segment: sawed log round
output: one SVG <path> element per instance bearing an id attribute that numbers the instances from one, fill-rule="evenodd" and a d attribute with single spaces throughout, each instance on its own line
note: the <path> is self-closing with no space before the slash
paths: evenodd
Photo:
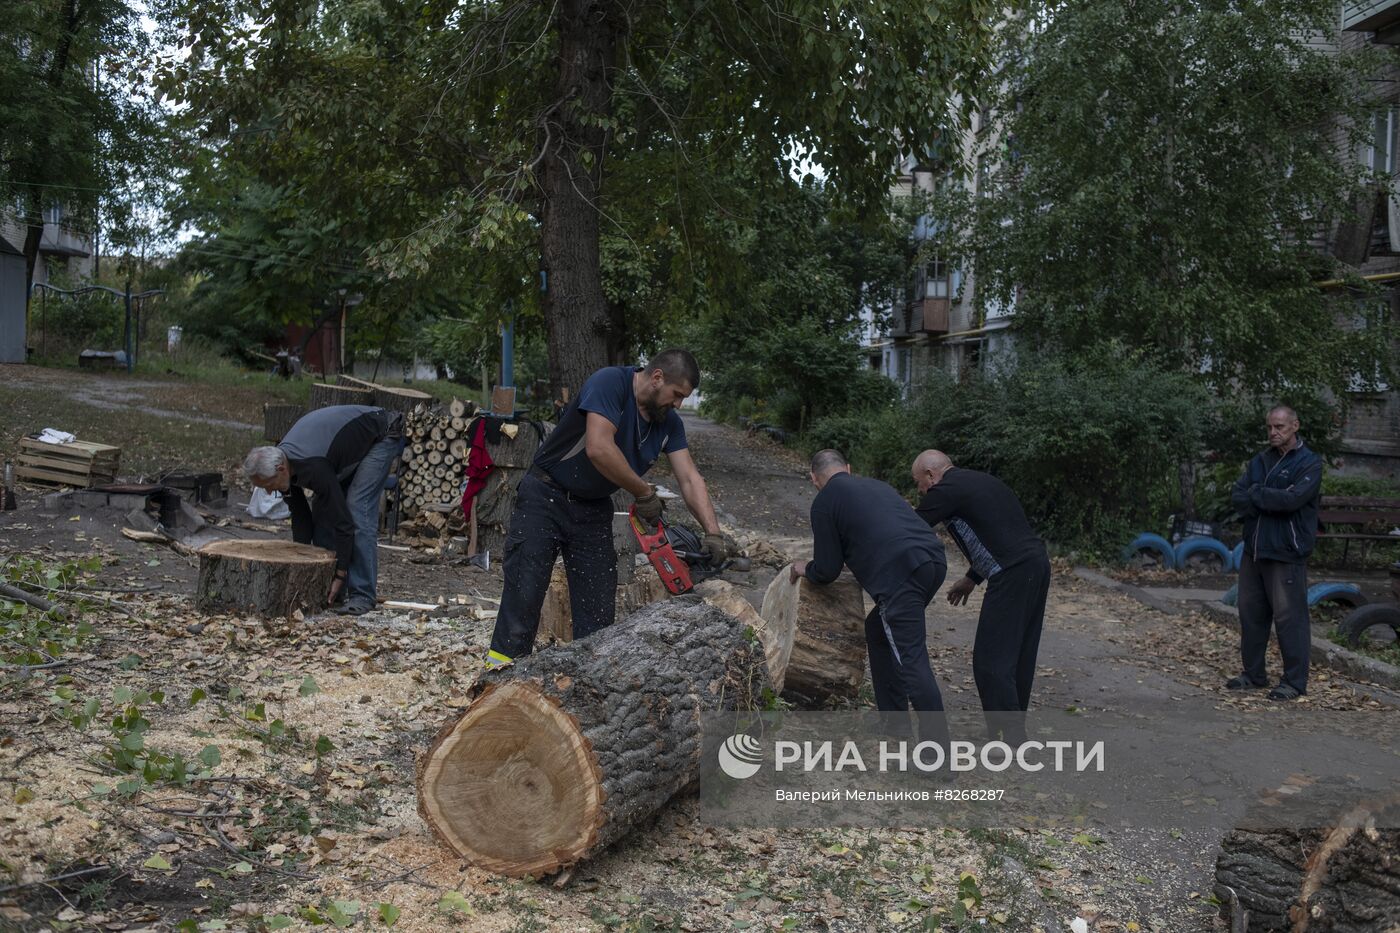
<path id="1" fill-rule="evenodd" d="M 692 595 L 654 604 L 585 639 L 551 647 L 484 675 L 471 689 L 467 711 L 444 726 L 418 764 L 419 812 L 442 842 L 473 866 L 512 877 L 545 876 L 596 854 L 647 820 L 695 778 L 702 744 L 701 711 L 758 708 L 767 679 L 762 650 L 737 620 Z"/>
<path id="2" fill-rule="evenodd" d="M 335 555 L 332 551 L 282 540 L 234 540 L 213 541 L 198 550 L 199 568 L 196 592 L 196 607 L 206 611 L 250 611 L 269 617 L 289 615 L 298 609 L 319 609 L 325 605 L 334 573 Z"/>

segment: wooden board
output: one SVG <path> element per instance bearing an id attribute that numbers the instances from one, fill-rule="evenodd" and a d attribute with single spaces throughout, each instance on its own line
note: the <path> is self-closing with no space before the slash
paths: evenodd
<path id="1" fill-rule="evenodd" d="M 499 387 L 493 387 L 491 399 L 491 413 L 498 415 L 510 416 L 514 414 L 516 402 L 516 391 L 514 387 Z"/>
<path id="2" fill-rule="evenodd" d="M 108 474 L 83 474 L 45 470 L 38 470 L 19 465 L 16 469 L 16 475 L 19 480 L 61 485 L 67 485 L 79 487 L 86 487 L 114 482 L 115 476 Z"/>
<path id="3" fill-rule="evenodd" d="M 26 437 L 20 439 L 20 448 L 69 459 L 92 460 L 110 459 L 114 461 L 120 458 L 122 447 L 79 441 L 75 441 L 68 444 L 54 444 L 40 441 L 34 438 Z"/>

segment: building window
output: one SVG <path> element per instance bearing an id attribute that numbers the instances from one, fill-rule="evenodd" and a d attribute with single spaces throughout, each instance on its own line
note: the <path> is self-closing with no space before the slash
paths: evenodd
<path id="1" fill-rule="evenodd" d="M 61 224 L 63 217 L 63 210 L 61 205 L 57 204 L 52 204 L 46 209 L 44 218 L 46 223 L 56 225 Z"/>
<path id="2" fill-rule="evenodd" d="M 1377 175 L 1388 177 L 1395 173 L 1395 159 L 1394 146 L 1397 112 L 1397 107 L 1393 106 L 1378 112 L 1374 115 L 1373 133 L 1372 142 L 1368 150 L 1367 165 Z"/>

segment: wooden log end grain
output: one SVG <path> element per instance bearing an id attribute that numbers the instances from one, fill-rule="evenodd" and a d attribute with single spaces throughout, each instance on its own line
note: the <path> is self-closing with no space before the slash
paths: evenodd
<path id="1" fill-rule="evenodd" d="M 513 877 L 541 877 L 596 854 L 637 826 L 644 825 L 677 793 L 695 780 L 703 710 L 755 709 L 767 681 L 760 650 L 733 618 L 693 596 L 655 604 L 581 641 L 548 648 L 486 675 L 474 687 L 467 711 L 444 726 L 420 761 L 417 781 L 419 811 L 441 841 L 475 867 Z"/>
<path id="2" fill-rule="evenodd" d="M 298 609 L 318 609 L 325 605 L 335 567 L 335 553 L 320 548 L 278 540 L 224 540 L 210 543 L 198 551 L 199 569 L 196 591 L 196 606 L 203 611 L 245 611 L 268 617 L 289 615 Z"/>

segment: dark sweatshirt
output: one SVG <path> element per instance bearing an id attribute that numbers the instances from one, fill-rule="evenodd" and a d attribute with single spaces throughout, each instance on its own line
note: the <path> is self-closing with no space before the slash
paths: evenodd
<path id="1" fill-rule="evenodd" d="M 1032 528 L 1017 497 L 1000 479 L 985 473 L 953 467 L 947 471 L 940 482 L 924 494 L 916 512 L 931 526 L 943 522 L 969 563 L 968 577 L 978 583 L 1031 558 L 1047 559 L 1044 545 Z"/>
<path id="2" fill-rule="evenodd" d="M 347 405 L 325 407 L 311 411 L 296 422 L 277 446 L 286 454 L 292 483 L 284 498 L 291 513 L 293 540 L 299 543 L 312 543 L 314 525 L 312 512 L 302 490 L 310 489 L 317 501 L 317 517 L 331 523 L 334 531 L 338 570 L 348 568 L 352 557 L 355 526 L 346 501 L 345 492 L 360 462 L 373 446 L 389 434 L 391 416 L 389 412 L 375 407 Z"/>
<path id="3" fill-rule="evenodd" d="M 830 584 L 840 575 L 843 564 L 849 567 L 859 584 L 878 602 L 889 598 L 908 580 L 914 570 L 931 560 L 946 566 L 943 544 L 896 490 L 882 481 L 841 472 L 833 475 L 813 501 L 811 513 L 815 557 L 808 564 L 804 575 L 815 584 Z"/>

